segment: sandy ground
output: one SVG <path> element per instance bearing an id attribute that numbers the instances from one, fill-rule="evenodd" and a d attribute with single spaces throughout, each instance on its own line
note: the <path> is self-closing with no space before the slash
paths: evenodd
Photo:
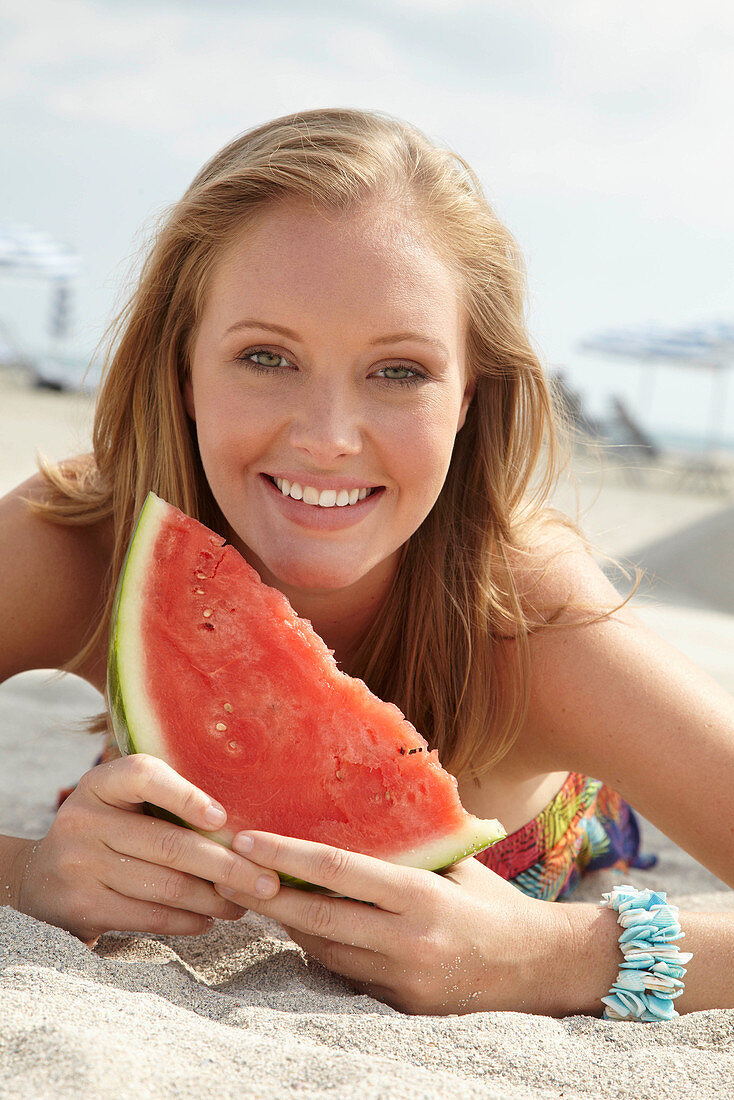
<path id="1" fill-rule="evenodd" d="M 479 1013 L 441 1018 L 408 1017 L 352 990 L 311 960 L 273 923 L 250 914 L 235 926 L 219 923 L 203 938 L 109 934 L 91 952 L 68 934 L 3 907 L 0 914 L 0 1098 L 91 1097 L 201 1097 L 207 1090 L 244 1097 L 433 1098 L 646 1098 L 731 1097 L 734 1093 L 734 1010 L 695 1013 L 663 1025 L 613 1024 L 585 1016 L 560 1020 L 510 1013 Z M 612 465 L 603 480 L 584 459 L 578 490 L 584 527 L 604 552 L 649 566 L 654 574 L 637 602 L 646 622 L 687 654 L 730 691 L 734 691 L 731 543 L 733 499 L 705 477 L 685 480 L 681 466 L 636 471 Z M 100 696 L 80 681 L 32 671 L 0 685 L 0 832 L 39 837 L 50 826 L 57 787 L 73 782 L 92 762 L 100 740 L 79 731 L 79 722 L 100 708 Z M 29 390 L 21 378 L 0 372 L 0 493 L 32 474 L 36 448 L 56 459 L 85 449 L 91 413 L 88 399 Z M 657 867 L 631 876 L 634 883 L 662 888 L 683 908 L 734 911 L 734 892 L 646 823 L 643 846 L 660 854 Z M 577 899 L 594 901 L 619 878 L 612 870 L 587 878 Z M 557 500 L 569 512 L 577 508 L 573 490 L 565 485 Z M 697 583 L 696 563 L 706 551 L 706 584 Z"/>

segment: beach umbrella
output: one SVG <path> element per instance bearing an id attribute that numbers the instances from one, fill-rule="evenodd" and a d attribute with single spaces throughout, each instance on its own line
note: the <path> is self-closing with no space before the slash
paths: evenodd
<path id="1" fill-rule="evenodd" d="M 726 407 L 726 389 L 728 370 L 734 363 L 734 321 L 714 321 L 709 323 L 683 328 L 667 328 L 655 325 L 633 328 L 607 330 L 587 338 L 580 343 L 581 349 L 635 361 L 646 367 L 662 364 L 697 369 L 709 369 L 714 379 L 708 437 L 708 449 L 712 449 L 721 439 Z"/>
<path id="2" fill-rule="evenodd" d="M 51 305 L 48 330 L 51 341 L 57 344 L 69 335 L 70 325 L 73 281 L 80 271 L 80 259 L 76 252 L 68 246 L 28 226 L 2 221 L 0 225 L 0 276 L 18 279 L 37 278 L 49 281 L 51 288 Z"/>
<path id="3" fill-rule="evenodd" d="M 79 257 L 72 249 L 48 236 L 27 226 L 0 221 L 0 274 L 18 277 L 38 277 L 56 280 L 69 281 L 78 274 L 80 265 Z"/>

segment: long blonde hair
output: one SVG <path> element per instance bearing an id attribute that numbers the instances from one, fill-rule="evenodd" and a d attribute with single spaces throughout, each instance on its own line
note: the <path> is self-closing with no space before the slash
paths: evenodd
<path id="1" fill-rule="evenodd" d="M 390 595 L 361 645 L 353 668 L 380 697 L 394 701 L 439 752 L 443 765 L 456 774 L 482 771 L 505 756 L 517 737 L 527 705 L 528 619 L 510 561 L 545 514 L 544 504 L 556 473 L 558 450 L 551 395 L 524 321 L 524 266 L 515 240 L 489 207 L 477 176 L 458 154 L 435 145 L 417 129 L 386 114 L 348 109 L 321 109 L 285 116 L 242 134 L 208 162 L 162 222 L 131 299 L 113 327 L 94 423 L 94 461 L 85 473 L 61 466 L 44 469 L 51 491 L 44 514 L 58 522 L 88 524 L 112 519 L 114 544 L 103 616 L 85 647 L 67 667 L 72 672 L 106 638 L 116 582 L 137 515 L 149 490 L 220 532 L 225 523 L 206 480 L 181 394 L 210 276 L 228 242 L 267 204 L 290 197 L 307 197 L 321 210 L 347 210 L 376 196 L 409 204 L 444 258 L 460 276 L 468 325 L 466 361 L 477 390 L 456 442 L 446 481 L 434 508 L 404 548 Z M 500 670 L 500 647 L 510 634 L 516 651 L 513 676 Z"/>

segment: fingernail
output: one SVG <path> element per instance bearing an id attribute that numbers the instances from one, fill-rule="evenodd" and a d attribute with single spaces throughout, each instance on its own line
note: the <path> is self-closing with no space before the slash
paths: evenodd
<path id="1" fill-rule="evenodd" d="M 226 819 L 226 813 L 222 807 L 212 802 L 207 809 L 205 815 L 205 821 L 207 825 L 214 827 L 222 826 Z"/>
<path id="2" fill-rule="evenodd" d="M 275 894 L 277 887 L 276 883 L 271 877 L 263 875 L 258 878 L 256 882 L 256 893 L 262 897 L 270 897 Z"/>
<path id="3" fill-rule="evenodd" d="M 254 846 L 254 840 L 249 834 L 239 834 L 233 839 L 232 847 L 235 852 L 242 855 L 246 855 L 250 853 Z"/>
<path id="4" fill-rule="evenodd" d="M 230 898 L 235 896 L 235 890 L 227 886 L 215 884 L 216 892 L 223 896 Z"/>

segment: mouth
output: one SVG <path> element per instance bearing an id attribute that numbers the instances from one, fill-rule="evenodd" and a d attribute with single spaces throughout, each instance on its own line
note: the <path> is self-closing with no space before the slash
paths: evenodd
<path id="1" fill-rule="evenodd" d="M 326 509 L 331 508 L 354 508 L 368 498 L 384 491 L 385 486 L 360 487 L 318 490 L 314 487 L 296 482 L 291 483 L 287 479 L 264 474 L 263 476 L 284 496 L 316 508 Z"/>

